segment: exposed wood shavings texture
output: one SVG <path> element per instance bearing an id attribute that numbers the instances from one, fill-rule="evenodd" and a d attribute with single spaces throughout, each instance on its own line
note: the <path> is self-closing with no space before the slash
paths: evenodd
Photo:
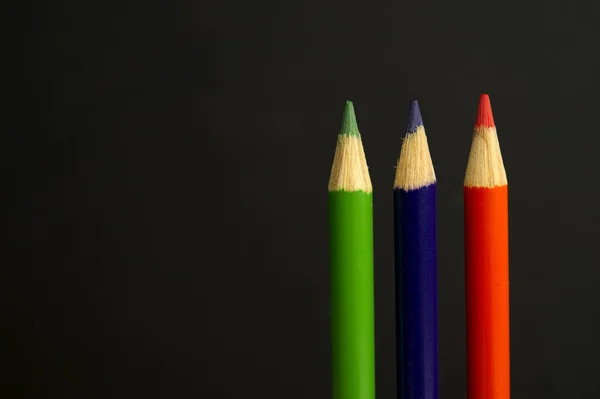
<path id="1" fill-rule="evenodd" d="M 479 126 L 475 128 L 464 183 L 464 187 L 485 187 L 489 188 L 507 185 L 507 177 L 503 162 L 497 134 L 495 127 Z"/>
<path id="2" fill-rule="evenodd" d="M 436 182 L 436 178 L 425 132 L 423 125 L 417 127 L 416 132 L 407 134 L 403 141 L 400 156 L 397 167 L 394 188 L 398 188 L 406 191 L 413 190 L 430 185 Z"/>
<path id="3" fill-rule="evenodd" d="M 367 193 L 372 193 L 372 187 L 365 155 L 362 143 L 360 136 L 345 135 L 339 134 L 338 140 L 329 182 L 328 191 L 363 191 Z"/>

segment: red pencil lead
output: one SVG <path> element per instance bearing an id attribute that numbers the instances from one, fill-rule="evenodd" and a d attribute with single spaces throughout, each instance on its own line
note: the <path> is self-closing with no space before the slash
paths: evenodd
<path id="1" fill-rule="evenodd" d="M 477 119 L 475 125 L 477 127 L 495 127 L 495 125 L 490 102 L 489 96 L 486 94 L 482 94 L 480 97 Z"/>

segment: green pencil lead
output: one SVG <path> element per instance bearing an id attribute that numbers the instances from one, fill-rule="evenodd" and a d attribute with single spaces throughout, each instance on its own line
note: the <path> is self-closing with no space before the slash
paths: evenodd
<path id="1" fill-rule="evenodd" d="M 352 101 L 346 101 L 342 123 L 341 129 L 339 134 L 342 135 L 360 137 L 353 105 Z"/>

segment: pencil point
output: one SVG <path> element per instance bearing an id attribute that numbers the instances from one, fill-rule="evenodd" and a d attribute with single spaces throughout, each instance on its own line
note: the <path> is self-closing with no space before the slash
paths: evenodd
<path id="1" fill-rule="evenodd" d="M 475 125 L 477 127 L 495 127 L 495 125 L 490 102 L 489 96 L 486 94 L 481 94 L 479 102 L 478 112 L 477 119 Z"/>
<path id="2" fill-rule="evenodd" d="M 464 182 L 464 187 L 480 187 L 491 188 L 507 185 L 506 173 L 503 162 L 492 112 L 488 94 L 481 94 L 479 104 L 477 118 L 474 129 L 470 153 L 467 164 Z"/>
<path id="3" fill-rule="evenodd" d="M 417 128 L 418 127 L 423 125 L 422 117 L 421 116 L 419 104 L 417 100 L 412 100 L 410 103 L 407 124 L 406 129 L 406 133 L 412 133 L 416 132 Z"/>
<path id="4" fill-rule="evenodd" d="M 346 101 L 341 129 L 339 135 L 355 136 L 359 137 L 360 136 L 356 120 L 353 104 L 351 101 Z"/>

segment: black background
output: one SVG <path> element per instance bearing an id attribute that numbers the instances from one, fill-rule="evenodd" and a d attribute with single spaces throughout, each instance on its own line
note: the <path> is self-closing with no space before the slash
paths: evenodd
<path id="1" fill-rule="evenodd" d="M 444 398 L 465 398 L 465 340 L 462 185 L 479 93 L 490 93 L 510 185 L 512 390 L 514 398 L 598 398 L 600 364 L 597 243 L 598 239 L 597 132 L 600 8 L 597 2 L 470 2 L 248 1 L 69 1 L 32 4 L 7 39 L 26 56 L 5 61 L 26 77 L 4 114 L 16 123 L 5 130 L 2 157 L 5 173 L 7 249 L 2 267 L 2 398 L 330 398 L 330 384 L 326 186 L 345 99 L 354 100 L 375 192 L 377 388 L 380 399 L 395 396 L 392 217 L 391 188 L 410 98 L 419 98 L 438 179 L 440 356 L 441 393 Z"/>

